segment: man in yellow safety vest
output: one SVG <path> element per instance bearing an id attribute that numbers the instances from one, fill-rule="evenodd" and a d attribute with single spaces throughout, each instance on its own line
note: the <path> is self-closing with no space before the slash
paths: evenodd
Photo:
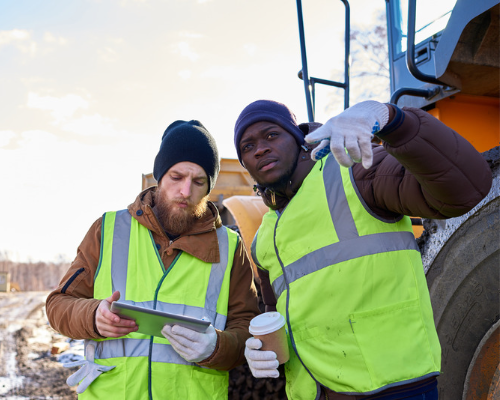
<path id="1" fill-rule="evenodd" d="M 399 109 L 396 105 L 367 101 L 357 104 L 321 125 L 317 123 L 298 124 L 294 115 L 283 103 L 260 99 L 244 108 L 236 121 L 234 142 L 240 161 L 257 183 L 256 189 L 270 209 L 264 217 L 252 245 L 252 255 L 257 265 L 266 311 L 278 311 L 285 317 L 291 358 L 285 363 L 286 391 L 289 400 L 339 399 L 354 400 L 437 399 L 436 377 L 440 374 L 441 353 L 420 254 L 413 233 L 409 215 L 431 218 L 447 218 L 459 216 L 469 211 L 487 195 L 492 181 L 490 168 L 480 154 L 461 136 L 424 111 L 415 108 Z M 261 350 L 261 340 L 249 338 L 246 345 L 245 354 L 254 377 L 278 377 L 276 353 Z"/>
<path id="2" fill-rule="evenodd" d="M 48 297 L 46 307 L 49 320 L 53 328 L 70 338 L 85 339 L 86 361 L 74 363 L 83 366 L 68 379 L 69 384 L 80 384 L 77 389 L 81 399 L 228 399 L 228 370 L 243 363 L 249 322 L 259 311 L 251 266 L 242 241 L 237 233 L 223 226 L 216 206 L 207 199 L 215 184 L 220 166 L 215 140 L 199 121 L 174 121 L 165 131 L 155 160 L 153 174 L 159 185 L 144 190 L 126 210 L 107 212 L 94 223 L 81 243 L 75 260 L 57 288 Z M 200 332 L 178 325 L 165 325 L 159 337 L 141 333 L 135 321 L 121 318 L 110 310 L 111 303 L 118 300 L 129 304 L 211 321 L 208 330 Z"/>

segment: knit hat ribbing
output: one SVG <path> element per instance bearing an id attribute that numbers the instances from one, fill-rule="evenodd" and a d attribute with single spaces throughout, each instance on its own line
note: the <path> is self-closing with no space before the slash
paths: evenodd
<path id="1" fill-rule="evenodd" d="M 188 161 L 196 164 L 203 168 L 208 178 L 208 194 L 214 188 L 220 169 L 220 164 L 218 152 L 215 140 L 204 126 L 199 121 L 195 120 L 187 121 L 177 120 L 168 126 L 163 135 L 159 151 L 154 162 L 153 176 L 158 183 L 165 173 L 174 165 L 180 162 Z"/>
<path id="2" fill-rule="evenodd" d="M 258 100 L 245 107 L 239 116 L 236 122 L 235 127 L 234 143 L 240 163 L 241 163 L 241 156 L 239 147 L 239 143 L 243 134 L 248 127 L 256 122 L 265 121 L 273 122 L 279 125 L 293 136 L 299 145 L 304 144 L 304 134 L 297 124 L 296 116 L 286 105 L 272 100 Z"/>

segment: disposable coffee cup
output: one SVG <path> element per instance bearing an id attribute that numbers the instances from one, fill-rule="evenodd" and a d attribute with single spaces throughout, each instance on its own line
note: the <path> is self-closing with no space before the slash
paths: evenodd
<path id="1" fill-rule="evenodd" d="M 280 365 L 289 360 L 289 351 L 285 328 L 285 318 L 278 312 L 267 312 L 262 314 L 261 314 L 251 320 L 249 328 L 249 332 L 257 339 L 261 340 L 262 346 L 260 350 L 269 351 L 274 351 L 276 354 Z"/>

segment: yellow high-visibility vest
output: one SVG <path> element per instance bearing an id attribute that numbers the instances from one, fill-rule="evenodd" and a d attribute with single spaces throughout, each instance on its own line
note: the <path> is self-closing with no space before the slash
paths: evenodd
<path id="1" fill-rule="evenodd" d="M 227 317 L 230 276 L 234 256 L 238 243 L 238 234 L 225 227 L 217 229 L 220 254 L 220 262 L 211 264 L 200 260 L 185 252 L 180 253 L 166 271 L 164 267 L 150 231 L 131 216 L 128 210 L 104 213 L 102 229 L 101 256 L 94 283 L 94 298 L 105 299 L 116 290 L 120 290 L 120 301 L 157 310 L 199 318 L 207 317 L 215 328 L 224 330 Z M 153 399 L 228 399 L 228 372 L 211 369 L 188 362 L 178 355 L 166 339 L 133 332 L 123 337 L 91 341 L 96 347 L 95 362 L 104 365 L 116 365 L 114 369 L 99 376 L 79 398 L 83 399 L 132 400 Z"/>
<path id="2" fill-rule="evenodd" d="M 267 270 L 277 301 L 277 310 L 286 317 L 291 358 L 285 365 L 287 396 L 291 400 L 316 398 L 320 384 L 340 393 L 351 394 L 372 394 L 391 387 L 439 374 L 440 368 L 440 345 L 434 323 L 430 299 L 420 255 L 408 216 L 396 221 L 381 220 L 366 207 L 355 186 L 351 169 L 341 167 L 330 154 L 327 158 L 317 162 L 283 212 L 271 211 L 265 214 L 252 246 L 252 255 L 258 267 Z"/>

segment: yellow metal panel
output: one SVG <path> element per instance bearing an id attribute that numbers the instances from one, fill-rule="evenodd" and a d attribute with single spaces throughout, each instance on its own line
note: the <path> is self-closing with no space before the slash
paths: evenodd
<path id="1" fill-rule="evenodd" d="M 233 216 L 240 231 L 240 234 L 247 250 L 250 254 L 251 245 L 255 234 L 261 223 L 263 215 L 270 209 L 263 203 L 261 196 L 233 196 L 224 200 L 223 204 L 230 212 Z M 256 268 L 252 261 L 252 265 L 256 274 Z"/>

